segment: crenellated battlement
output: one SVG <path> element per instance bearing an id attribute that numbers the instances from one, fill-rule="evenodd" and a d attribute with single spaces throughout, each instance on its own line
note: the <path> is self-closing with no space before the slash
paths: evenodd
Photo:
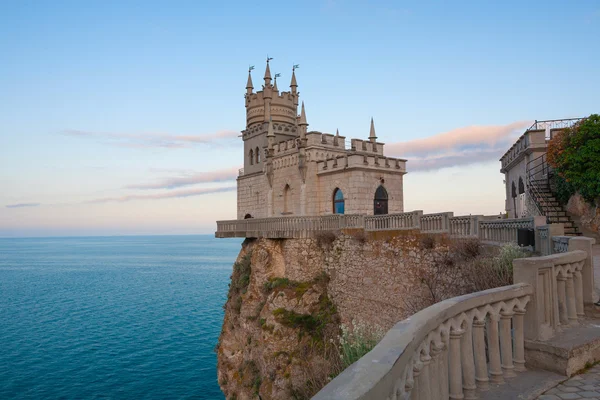
<path id="1" fill-rule="evenodd" d="M 374 155 L 360 154 L 348 152 L 345 154 L 335 154 L 329 155 L 324 159 L 320 159 L 316 160 L 317 166 L 317 173 L 320 174 L 339 171 L 339 170 L 353 168 L 369 169 L 406 174 L 406 160 L 389 157 L 383 157 L 376 154 Z"/>

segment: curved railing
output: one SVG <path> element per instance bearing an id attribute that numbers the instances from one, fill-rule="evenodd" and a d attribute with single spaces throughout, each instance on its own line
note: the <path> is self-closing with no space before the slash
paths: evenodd
<path id="1" fill-rule="evenodd" d="M 500 383 L 524 369 L 524 322 L 525 308 L 533 292 L 531 285 L 521 283 L 449 299 L 431 306 L 396 324 L 374 349 L 344 371 L 314 396 L 312 400 L 337 399 L 351 400 L 368 399 L 421 399 L 476 398 L 476 389 L 485 390 L 491 383 Z M 486 348 L 486 330 L 487 334 L 487 353 Z"/>

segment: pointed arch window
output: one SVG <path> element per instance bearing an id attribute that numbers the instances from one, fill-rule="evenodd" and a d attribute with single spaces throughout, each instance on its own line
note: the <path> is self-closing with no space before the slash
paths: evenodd
<path id="1" fill-rule="evenodd" d="M 334 189 L 333 198 L 333 213 L 336 214 L 344 214 L 345 210 L 345 202 L 344 198 L 343 193 L 339 188 Z"/>
<path id="2" fill-rule="evenodd" d="M 259 147 L 256 147 L 255 153 L 256 161 L 257 164 L 260 163 L 261 159 L 260 154 Z"/>
<path id="3" fill-rule="evenodd" d="M 254 163 L 254 152 L 251 148 L 249 152 L 249 157 L 250 165 L 253 165 Z"/>
<path id="4" fill-rule="evenodd" d="M 381 184 L 376 190 L 374 198 L 374 215 L 381 215 L 388 214 L 388 194 L 385 188 Z"/>

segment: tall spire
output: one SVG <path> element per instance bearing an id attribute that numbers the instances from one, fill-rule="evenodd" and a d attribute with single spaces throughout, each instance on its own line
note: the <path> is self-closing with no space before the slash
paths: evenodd
<path id="1" fill-rule="evenodd" d="M 299 124 L 297 125 L 304 126 L 308 126 L 308 124 L 306 118 L 304 102 L 302 102 L 301 112 Z"/>
<path id="2" fill-rule="evenodd" d="M 375 133 L 374 122 L 372 117 L 371 119 L 370 132 L 369 139 L 371 142 L 375 142 L 377 138 L 376 134 Z"/>
<path id="3" fill-rule="evenodd" d="M 280 73 L 276 73 L 274 79 L 274 84 L 273 89 L 274 91 L 278 91 L 277 84 L 277 78 L 280 77 L 281 74 Z"/>
<path id="4" fill-rule="evenodd" d="M 265 82 L 265 86 L 269 86 L 271 83 L 271 74 L 269 65 L 269 61 L 273 58 L 267 57 L 267 63 L 264 78 Z"/>
<path id="5" fill-rule="evenodd" d="M 249 94 L 251 94 L 253 89 L 253 84 L 251 76 L 251 68 L 248 72 L 248 78 L 246 87 L 248 95 Z"/>
<path id="6" fill-rule="evenodd" d="M 295 92 L 298 85 L 297 84 L 296 78 L 295 75 L 295 68 L 293 68 L 292 78 L 291 79 L 290 88 L 291 88 L 293 92 Z"/>

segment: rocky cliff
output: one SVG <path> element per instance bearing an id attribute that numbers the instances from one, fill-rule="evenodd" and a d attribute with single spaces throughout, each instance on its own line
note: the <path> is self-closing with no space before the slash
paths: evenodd
<path id="1" fill-rule="evenodd" d="M 341 367 L 336 347 L 341 324 L 351 325 L 355 321 L 387 330 L 396 322 L 437 300 L 430 297 L 443 293 L 447 298 L 457 290 L 455 282 L 448 274 L 453 269 L 448 257 L 448 242 L 443 238 L 422 237 L 410 232 L 389 232 L 367 237 L 361 231 L 342 234 L 326 233 L 315 239 L 245 240 L 233 270 L 222 330 L 217 348 L 219 384 L 228 399 L 307 399 L 325 384 L 329 376 L 337 373 Z"/>

